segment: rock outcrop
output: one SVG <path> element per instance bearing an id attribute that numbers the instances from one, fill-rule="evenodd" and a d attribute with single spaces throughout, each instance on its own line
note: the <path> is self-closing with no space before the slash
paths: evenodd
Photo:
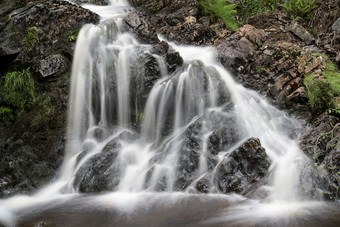
<path id="1" fill-rule="evenodd" d="M 1 63 L 0 76 L 4 76 L 7 72 L 18 71 L 29 68 L 28 71 L 34 79 L 35 92 L 39 97 L 33 108 L 27 110 L 15 119 L 14 123 L 7 126 L 1 120 L 0 145 L 0 197 L 6 197 L 18 192 L 26 193 L 42 186 L 54 178 L 56 171 L 61 164 L 65 146 L 66 118 L 71 66 L 75 40 L 82 25 L 86 23 L 98 23 L 99 16 L 79 6 L 63 1 L 55 0 L 51 1 L 18 1 L 4 2 L 0 4 L 1 11 L 0 26 L 0 59 Z"/>

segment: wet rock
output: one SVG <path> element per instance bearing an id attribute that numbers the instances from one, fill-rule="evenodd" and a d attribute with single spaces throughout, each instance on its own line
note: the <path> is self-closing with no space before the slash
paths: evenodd
<path id="1" fill-rule="evenodd" d="M 130 31 L 135 34 L 138 39 L 142 42 L 151 44 L 155 44 L 159 42 L 155 28 L 153 27 L 141 13 L 134 12 L 130 12 L 124 19 L 125 25 L 124 27 L 129 31 Z"/>
<path id="2" fill-rule="evenodd" d="M 213 191 L 214 185 L 212 179 L 211 181 L 212 177 L 210 173 L 208 174 L 207 174 L 198 180 L 195 186 L 196 190 L 201 193 L 208 193 Z"/>
<path id="3" fill-rule="evenodd" d="M 86 3 L 98 5 L 108 5 L 110 2 L 110 0 L 71 0 L 71 2 L 78 4 L 82 4 Z"/>
<path id="4" fill-rule="evenodd" d="M 159 55 L 163 55 L 167 53 L 169 49 L 169 45 L 166 41 L 162 41 L 158 43 L 159 44 L 154 45 L 151 51 L 151 52 Z"/>
<path id="5" fill-rule="evenodd" d="M 149 94 L 152 88 L 158 79 L 161 78 L 161 69 L 156 58 L 148 52 L 150 51 L 142 48 L 136 51 L 132 56 L 130 56 L 131 67 L 130 69 L 132 78 L 130 81 L 130 92 L 131 90 L 130 98 L 131 102 L 130 105 L 132 117 L 132 120 L 135 120 L 136 127 L 139 128 L 142 118 L 141 116 L 137 116 L 139 112 L 139 114 L 143 114 L 144 108 Z"/>
<path id="6" fill-rule="evenodd" d="M 267 174 L 270 164 L 267 156 L 264 149 L 261 145 L 259 139 L 251 138 L 242 145 L 237 149 L 231 152 L 216 168 L 216 173 L 214 177 L 214 181 L 220 191 L 224 193 L 236 192 L 241 194 L 245 193 L 248 189 L 258 182 Z"/>
<path id="7" fill-rule="evenodd" d="M 219 152 L 226 150 L 235 144 L 239 139 L 240 135 L 236 125 L 236 117 L 232 111 L 226 113 L 217 111 L 213 111 L 208 113 L 202 118 L 198 120 L 188 127 L 184 134 L 183 138 L 185 138 L 181 143 L 181 147 L 179 153 L 178 164 L 176 172 L 176 180 L 175 185 L 177 190 L 182 190 L 186 188 L 197 178 L 198 171 L 200 167 L 200 158 L 204 157 L 207 170 L 205 171 L 212 171 L 216 165 L 218 158 L 217 156 Z M 212 189 L 210 183 L 212 180 L 207 177 L 204 179 L 200 179 L 195 187 L 200 192 L 205 193 Z M 207 137 L 206 142 L 202 139 L 207 132 L 212 131 L 211 135 Z M 205 152 L 203 143 L 207 143 Z"/>
<path id="8" fill-rule="evenodd" d="M 30 67 L 30 72 L 35 80 L 36 92 L 40 93 L 40 98 L 30 111 L 23 112 L 15 121 L 13 125 L 8 126 L 3 130 L 9 134 L 1 135 L 1 139 L 13 135 L 13 141 L 5 142 L 5 147 L 0 152 L 0 164 L 4 178 L 0 191 L 5 192 L 1 196 L 11 195 L 17 192 L 26 193 L 31 192 L 44 185 L 54 177 L 59 166 L 61 165 L 65 148 L 66 112 L 68 100 L 70 69 L 75 39 L 81 26 L 86 23 L 95 23 L 99 20 L 99 16 L 85 9 L 65 1 L 11 1 L 10 7 L 1 7 L 9 2 L 7 0 L 0 3 L 1 9 L 7 8 L 1 12 L 0 25 L 0 46 L 1 74 L 11 68 L 19 70 Z M 20 140 L 24 142 L 14 150 L 8 150 L 6 146 L 13 147 L 12 143 Z M 12 163 L 17 167 L 11 168 L 8 163 Z M 1 24 L 4 17 L 7 23 Z M 48 76 L 43 79 L 42 75 Z M 29 42 L 28 36 L 32 38 Z"/>
<path id="9" fill-rule="evenodd" d="M 55 170 L 60 162 L 50 164 L 46 161 L 39 160 L 39 152 L 35 149 L 29 146 L 24 144 L 24 141 L 19 139 L 14 141 L 11 139 L 6 142 L 1 144 L 0 145 L 1 158 L 0 161 L 0 197 L 3 198 L 11 196 L 17 193 L 26 194 L 42 186 L 50 181 L 54 176 Z"/>
<path id="10" fill-rule="evenodd" d="M 340 145 L 340 123 L 339 119 L 333 116 L 327 114 L 323 114 L 322 116 L 318 117 L 310 128 L 306 132 L 302 137 L 301 141 L 301 145 L 303 150 L 307 155 L 313 159 L 312 167 L 318 168 L 319 171 L 322 170 L 321 180 L 316 179 L 317 181 L 317 188 L 320 188 L 326 192 L 326 196 L 331 199 L 339 198 L 339 190 L 340 180 L 338 173 L 340 170 Z"/>
<path id="11" fill-rule="evenodd" d="M 84 193 L 93 192 L 98 192 L 111 191 L 115 189 L 119 183 L 120 171 L 120 166 L 118 158 L 120 147 L 121 149 L 121 140 L 132 140 L 135 136 L 129 132 L 124 132 L 119 135 L 106 144 L 106 145 L 100 153 L 96 154 L 91 157 L 81 166 L 76 174 L 74 183 L 74 187 L 79 189 L 79 191 Z M 85 155 L 81 154 L 84 157 L 92 152 L 87 149 Z"/>
<path id="12" fill-rule="evenodd" d="M 173 51 L 168 51 L 168 53 L 166 55 L 167 68 L 170 74 L 171 73 L 175 71 L 175 70 L 183 65 L 183 59 L 179 54 L 179 53 L 172 50 Z"/>
<path id="13" fill-rule="evenodd" d="M 291 22 L 293 23 L 286 27 L 286 30 L 291 32 L 295 34 L 297 36 L 303 41 L 307 44 L 310 44 L 315 41 L 315 38 L 303 27 L 296 22 Z"/>

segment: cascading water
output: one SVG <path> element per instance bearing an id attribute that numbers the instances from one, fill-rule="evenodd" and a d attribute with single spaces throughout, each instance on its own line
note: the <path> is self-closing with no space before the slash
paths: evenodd
<path id="1" fill-rule="evenodd" d="M 14 226 L 15 221 L 31 223 L 41 221 L 59 226 L 247 226 L 258 223 L 301 226 L 287 220 L 298 213 L 301 217 L 311 215 L 314 208 L 321 207 L 323 203 L 302 201 L 299 197 L 300 173 L 309 161 L 299 150 L 297 139 L 303 128 L 297 120 L 276 109 L 258 94 L 243 87 L 235 82 L 232 77 L 218 62 L 214 48 L 186 47 L 171 44 L 170 52 L 178 51 L 184 60 L 183 65 L 169 74 L 164 57 L 154 54 L 152 46 L 139 44 L 130 34 L 119 32 L 120 15 L 129 9 L 126 1 L 112 1 L 110 6 L 103 7 L 87 5 L 83 6 L 102 14 L 102 24 L 84 26 L 78 36 L 73 65 L 68 121 L 66 154 L 59 178 L 54 182 L 31 197 L 16 197 L 0 202 L 0 221 L 9 226 Z M 228 186 L 221 183 L 220 168 L 233 166 L 229 163 L 244 144 L 261 148 L 260 140 L 270 161 L 270 168 L 264 163 L 262 169 L 246 169 L 250 177 L 257 171 L 261 172 L 261 179 L 257 176 L 248 181 L 238 170 L 231 178 L 246 182 L 245 188 L 235 190 L 243 195 L 251 191 L 259 200 L 250 200 L 242 196 L 225 191 Z M 83 198 L 78 192 L 107 193 Z M 288 217 L 280 222 L 271 219 Z M 204 190 L 198 186 L 203 182 Z M 219 192 L 228 192 L 225 196 Z M 246 165 L 242 160 L 239 165 Z M 31 212 L 30 207 L 38 213 Z M 196 192 L 210 193 L 205 195 Z"/>

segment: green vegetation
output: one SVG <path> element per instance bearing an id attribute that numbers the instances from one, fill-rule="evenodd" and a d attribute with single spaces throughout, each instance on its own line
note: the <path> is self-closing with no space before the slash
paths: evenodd
<path id="1" fill-rule="evenodd" d="M 322 74 L 330 85 L 335 96 L 340 96 L 340 72 L 337 68 L 335 64 L 332 62 L 327 62 L 327 64 L 326 68 L 323 72 Z"/>
<path id="2" fill-rule="evenodd" d="M 304 80 L 304 83 L 306 87 L 310 105 L 312 109 L 317 110 L 324 109 L 328 108 L 329 102 L 332 100 L 333 96 L 332 92 L 328 83 L 325 81 L 320 80 L 308 74 L 307 74 Z"/>
<path id="3" fill-rule="evenodd" d="M 202 7 L 203 11 L 209 15 L 210 19 L 215 20 L 219 18 L 223 20 L 226 26 L 233 31 L 234 31 L 238 28 L 237 24 L 235 20 L 235 16 L 237 12 L 235 9 L 236 8 L 236 4 L 228 4 L 224 3 L 227 1 L 223 0 L 199 0 L 199 5 Z"/>
<path id="4" fill-rule="evenodd" d="M 38 40 L 38 35 L 39 29 L 36 27 L 35 26 L 27 28 L 27 34 L 25 38 L 24 39 L 24 47 L 26 51 L 32 51 L 34 47 Z"/>
<path id="5" fill-rule="evenodd" d="M 287 0 L 285 4 L 279 4 L 284 8 L 285 8 L 288 13 L 289 14 L 293 17 L 299 17 L 307 19 L 310 19 L 311 13 L 316 7 L 315 2 L 317 1 L 315 0 Z"/>
<path id="6" fill-rule="evenodd" d="M 251 17 L 260 12 L 266 12 L 275 9 L 279 3 L 279 0 L 241 0 L 241 1 L 237 8 L 237 11 L 240 16 L 243 23 L 246 23 L 250 17 Z"/>
<path id="7" fill-rule="evenodd" d="M 33 79 L 32 79 L 28 68 L 22 71 L 16 71 L 7 73 L 2 79 L 0 87 L 0 117 L 8 124 L 14 121 L 15 118 L 21 114 L 26 110 L 31 109 L 37 100 L 38 96 L 35 90 L 34 83 Z"/>
<path id="8" fill-rule="evenodd" d="M 68 38 L 70 42 L 72 42 L 76 40 L 76 36 L 73 32 L 69 32 Z"/>
<path id="9" fill-rule="evenodd" d="M 265 69 L 265 67 L 263 66 L 257 66 L 256 69 L 257 74 L 258 73 L 262 73 Z"/>
<path id="10" fill-rule="evenodd" d="M 54 111 L 54 107 L 51 102 L 50 97 L 45 95 L 45 96 L 43 95 L 40 100 L 43 100 L 38 104 L 40 108 L 38 112 L 34 118 L 31 123 L 31 126 L 35 126 L 38 125 L 41 120 L 42 119 L 43 119 L 50 116 L 53 112 Z"/>
<path id="11" fill-rule="evenodd" d="M 333 102 L 333 97 L 340 96 L 340 72 L 337 68 L 335 64 L 331 62 L 327 62 L 326 68 L 322 74 L 325 80 L 319 80 L 321 79 L 314 78 L 310 75 L 306 75 L 304 82 L 307 89 L 307 94 L 309 98 L 310 105 L 314 110 L 329 109 L 329 113 L 333 113 L 336 114 L 340 113 L 340 110 L 336 108 Z M 328 59 L 327 55 L 325 58 Z"/>

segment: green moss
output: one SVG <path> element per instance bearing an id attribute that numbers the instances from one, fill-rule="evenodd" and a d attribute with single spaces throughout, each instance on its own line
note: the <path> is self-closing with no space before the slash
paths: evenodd
<path id="1" fill-rule="evenodd" d="M 324 79 L 323 81 L 315 78 L 307 74 L 304 81 L 305 86 L 306 86 L 310 104 L 313 109 L 316 110 L 327 109 L 328 107 L 330 113 L 338 113 L 339 111 L 334 107 L 336 106 L 332 98 L 340 96 L 340 71 L 333 62 L 327 62 L 326 69 L 322 73 Z M 325 59 L 328 59 L 328 56 L 324 56 Z"/>
<path id="2" fill-rule="evenodd" d="M 333 97 L 333 93 L 332 92 L 329 84 L 325 81 L 324 81 L 317 79 L 310 75 L 306 75 L 304 82 L 304 83 L 306 87 L 310 105 L 314 110 L 326 109 L 331 101 Z"/>
<path id="3" fill-rule="evenodd" d="M 275 9 L 279 2 L 279 0 L 241 0 L 237 7 L 237 11 L 241 21 L 243 24 L 248 22 L 249 18 L 260 12 L 266 12 L 271 11 Z"/>
<path id="4" fill-rule="evenodd" d="M 322 74 L 330 85 L 335 96 L 340 96 L 340 72 L 336 66 L 333 62 L 327 62 L 327 64 L 326 68 L 323 72 Z"/>
<path id="5" fill-rule="evenodd" d="M 37 104 L 39 106 L 39 110 L 35 116 L 31 123 L 31 126 L 35 126 L 39 124 L 44 118 L 48 118 L 53 113 L 55 109 L 50 100 L 49 96 L 43 95 L 44 96 L 40 99 L 43 100 Z"/>
<path id="6" fill-rule="evenodd" d="M 35 45 L 38 41 L 38 36 L 39 28 L 38 28 L 34 26 L 32 27 L 27 28 L 27 34 L 25 38 L 24 39 L 24 49 L 27 51 L 32 51 Z"/>
<path id="7" fill-rule="evenodd" d="M 29 68 L 22 71 L 16 71 L 7 73 L 2 79 L 2 82 L 0 86 L 0 115 L 2 119 L 9 123 L 13 122 L 15 118 L 21 114 L 26 110 L 30 110 L 38 99 L 38 95 L 35 90 L 34 81 L 31 77 L 30 73 Z"/>
<path id="8" fill-rule="evenodd" d="M 235 31 L 238 27 L 236 22 L 235 21 L 235 16 L 237 12 L 235 9 L 236 8 L 236 4 L 226 4 L 226 0 L 199 0 L 199 4 L 202 8 L 205 13 L 207 13 L 212 20 L 215 20 L 219 18 L 223 20 L 226 26 L 233 31 Z"/>

